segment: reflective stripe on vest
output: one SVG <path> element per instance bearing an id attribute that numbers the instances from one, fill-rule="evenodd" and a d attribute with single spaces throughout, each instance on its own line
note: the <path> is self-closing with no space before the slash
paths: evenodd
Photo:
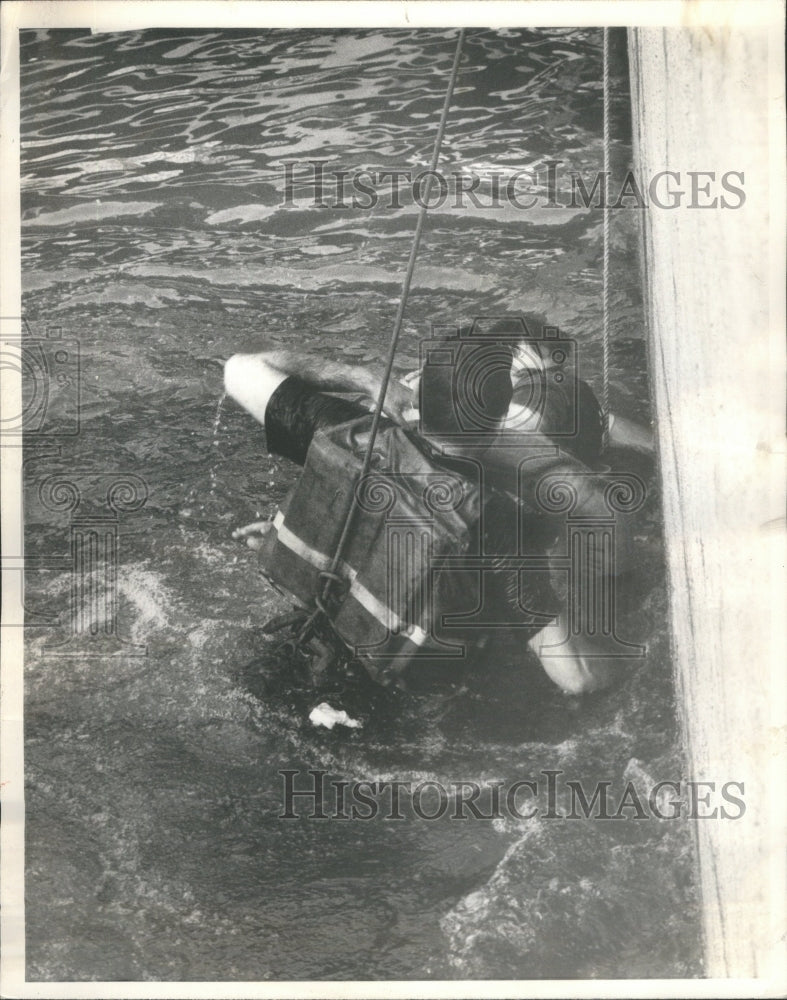
<path id="1" fill-rule="evenodd" d="M 357 580 L 357 572 L 343 561 L 340 565 L 341 572 L 350 582 L 349 592 L 362 607 L 385 627 L 395 633 L 402 633 L 416 646 L 422 646 L 429 637 L 427 632 L 419 626 L 402 622 L 398 615 L 379 600 Z M 278 511 L 272 523 L 277 532 L 279 542 L 300 558 L 321 571 L 328 571 L 332 561 L 330 557 L 308 545 L 285 525 L 283 512 Z"/>

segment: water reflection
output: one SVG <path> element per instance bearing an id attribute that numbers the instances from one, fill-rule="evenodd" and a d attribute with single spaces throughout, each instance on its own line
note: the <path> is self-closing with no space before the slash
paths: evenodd
<path id="1" fill-rule="evenodd" d="M 619 853 L 620 834 L 595 823 L 575 841 L 568 832 L 484 824 L 283 824 L 277 821 L 281 767 L 322 767 L 349 778 L 511 779 L 552 764 L 581 777 L 618 776 L 632 755 L 668 771 L 674 764 L 674 724 L 664 634 L 657 508 L 643 512 L 654 583 L 638 625 L 653 656 L 630 685 L 578 713 L 520 661 L 500 665 L 472 693 L 449 704 L 388 702 L 349 740 L 307 728 L 308 693 L 272 681 L 258 665 L 267 647 L 258 625 L 286 604 L 257 574 L 252 553 L 230 539 L 231 528 L 273 513 L 293 481 L 295 469 L 266 455 L 260 429 L 234 406 L 218 410 L 222 360 L 235 351 L 293 343 L 362 364 L 382 363 L 414 221 L 413 205 L 346 212 L 283 204 L 283 160 L 325 159 L 334 169 L 415 169 L 427 163 L 454 48 L 455 31 L 141 31 L 112 35 L 69 30 L 22 32 L 23 281 L 27 314 L 37 333 L 53 322 L 79 338 L 82 364 L 82 432 L 46 461 L 46 473 L 123 469 L 146 479 L 149 503 L 121 526 L 119 582 L 122 626 L 149 649 L 149 663 L 48 660 L 32 630 L 27 667 L 28 964 L 31 978 L 238 979 L 587 975 L 673 975 L 692 968 L 692 932 L 674 913 L 692 906 L 684 842 L 677 831 L 643 830 Z M 402 372 L 413 367 L 432 325 L 517 309 L 540 311 L 580 342 L 585 377 L 599 384 L 600 224 L 595 212 L 524 212 L 505 206 L 489 210 L 437 211 L 428 223 L 398 359 Z M 600 33 L 591 29 L 474 31 L 470 30 L 444 149 L 449 168 L 479 172 L 537 167 L 552 157 L 569 169 L 596 169 L 600 162 Z M 648 399 L 632 219 L 624 212 L 614 220 L 613 400 L 630 416 L 646 416 Z M 36 508 L 36 465 L 29 466 L 26 551 L 48 557 L 67 555 L 67 527 Z M 531 902 L 567 871 L 578 910 L 554 908 L 548 937 L 529 915 Z M 68 574 L 29 573 L 28 603 L 57 613 L 67 601 Z M 616 63 L 616 109 L 621 116 L 627 86 Z M 539 850 L 537 871 L 528 866 L 528 835 Z"/>

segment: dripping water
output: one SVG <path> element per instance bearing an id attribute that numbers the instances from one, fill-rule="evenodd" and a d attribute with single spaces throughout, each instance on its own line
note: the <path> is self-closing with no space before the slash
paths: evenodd
<path id="1" fill-rule="evenodd" d="M 223 405 L 227 397 L 227 393 L 223 392 L 220 397 L 217 405 L 212 428 L 212 449 L 219 448 L 219 435 Z M 210 494 L 211 498 L 215 498 L 215 493 L 217 482 L 216 465 L 217 467 L 217 453 L 212 450 L 210 464 Z"/>

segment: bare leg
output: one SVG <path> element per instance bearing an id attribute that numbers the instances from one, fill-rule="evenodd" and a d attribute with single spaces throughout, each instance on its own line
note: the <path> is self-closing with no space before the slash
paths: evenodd
<path id="1" fill-rule="evenodd" d="M 269 363 L 264 354 L 235 354 L 225 363 L 224 376 L 226 392 L 260 422 L 264 425 L 265 416 L 268 403 L 275 390 L 287 377 L 286 373 L 275 368 Z"/>

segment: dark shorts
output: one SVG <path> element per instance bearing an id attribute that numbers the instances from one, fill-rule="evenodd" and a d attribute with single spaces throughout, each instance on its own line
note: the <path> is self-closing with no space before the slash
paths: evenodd
<path id="1" fill-rule="evenodd" d="M 321 393 L 297 376 L 288 376 L 276 389 L 269 400 L 265 417 L 265 429 L 268 451 L 304 465 L 309 447 L 316 432 L 322 429 L 329 429 L 368 413 L 368 409 L 356 402 Z"/>

